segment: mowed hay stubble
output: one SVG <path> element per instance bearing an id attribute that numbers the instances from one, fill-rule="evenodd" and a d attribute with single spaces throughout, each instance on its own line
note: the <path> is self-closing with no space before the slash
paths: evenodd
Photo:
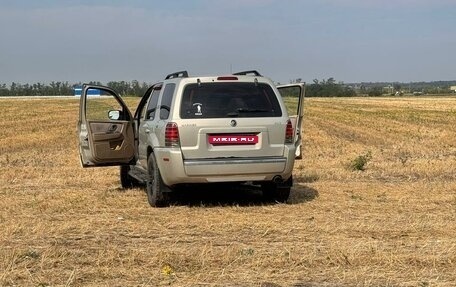
<path id="1" fill-rule="evenodd" d="M 210 196 L 195 189 L 188 204 L 185 200 L 165 209 L 149 208 L 143 189 L 121 190 L 117 167 L 82 169 L 79 164 L 76 129 L 79 103 L 77 99 L 0 99 L 2 118 L 0 124 L 0 286 L 259 286 L 263 282 L 274 282 L 283 286 L 303 285 L 320 286 L 453 286 L 456 281 L 456 180 L 456 99 L 449 97 L 436 98 L 306 98 L 304 126 L 304 159 L 295 163 L 295 184 L 288 204 L 264 204 L 257 195 L 235 191 L 233 197 L 213 195 L 219 190 L 210 191 Z M 370 154 L 360 171 L 350 167 L 354 159 Z M 127 98 L 133 111 L 138 98 Z"/>

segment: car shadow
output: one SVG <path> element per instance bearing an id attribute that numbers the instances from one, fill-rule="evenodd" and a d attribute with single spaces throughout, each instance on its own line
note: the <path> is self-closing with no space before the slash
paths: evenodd
<path id="1" fill-rule="evenodd" d="M 290 196 L 288 200 L 288 203 L 293 204 L 297 204 L 312 201 L 317 198 L 319 194 L 317 190 L 311 187 L 304 184 L 295 183 L 291 191 Z"/>
<path id="2" fill-rule="evenodd" d="M 235 206 L 247 207 L 252 206 L 259 206 L 281 204 L 277 202 L 272 202 L 264 199 L 262 192 L 259 186 L 247 185 L 236 185 L 206 184 L 204 185 L 200 185 L 180 187 L 172 193 L 171 204 L 175 206 L 206 207 Z M 318 191 L 310 187 L 296 184 L 292 189 L 287 204 L 298 204 L 310 201 L 318 197 Z"/>

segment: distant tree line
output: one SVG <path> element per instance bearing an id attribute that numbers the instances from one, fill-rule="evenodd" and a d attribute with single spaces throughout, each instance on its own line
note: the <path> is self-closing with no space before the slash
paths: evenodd
<path id="1" fill-rule="evenodd" d="M 331 77 L 326 80 L 322 80 L 320 81 L 316 79 L 312 81 L 313 83 L 306 86 L 306 96 L 309 97 L 349 97 L 356 96 L 356 93 L 354 89 L 341 83 L 336 83 L 335 79 Z"/>
<path id="2" fill-rule="evenodd" d="M 71 85 L 67 82 L 54 82 L 54 81 L 48 84 L 39 83 L 31 84 L 23 84 L 12 82 L 10 86 L 3 84 L 0 85 L 0 96 L 33 96 L 50 95 L 48 96 L 57 95 L 73 95 L 73 85 Z"/>
<path id="3" fill-rule="evenodd" d="M 402 83 L 397 82 L 389 83 L 385 82 L 365 83 L 353 83 L 347 84 L 340 82 L 336 82 L 334 78 L 329 78 L 326 80 L 313 80 L 313 83 L 306 85 L 306 97 L 340 97 L 363 96 L 368 96 L 373 97 L 377 96 L 400 95 L 446 94 L 455 92 L 450 90 L 450 87 L 456 86 L 456 81 L 443 81 Z M 296 83 L 301 82 L 301 78 L 289 82 L 291 83 Z"/>
<path id="4" fill-rule="evenodd" d="M 316 79 L 310 84 L 306 84 L 306 97 L 340 97 L 363 96 L 379 96 L 401 94 L 413 94 L 417 95 L 424 94 L 449 94 L 451 86 L 456 86 L 456 81 L 445 81 L 423 82 L 405 83 L 369 82 L 344 84 L 332 78 L 320 80 Z M 9 85 L 5 84 L 0 84 L 0 97 L 5 96 L 59 96 L 57 95 L 69 96 L 74 95 L 74 88 L 83 84 L 81 83 L 74 83 L 53 81 L 47 84 L 42 83 L 24 84 L 13 82 Z M 146 90 L 150 87 L 150 83 L 134 81 L 111 81 L 105 84 L 116 91 L 123 96 L 143 96 Z M 301 78 L 289 81 L 292 83 L 296 83 L 303 82 Z M 103 85 L 100 81 L 92 81 L 88 84 Z"/>
<path id="5" fill-rule="evenodd" d="M 395 82 L 391 83 L 385 82 L 367 82 L 346 84 L 355 90 L 358 95 L 379 96 L 401 94 L 415 95 L 430 94 L 445 94 L 452 93 L 449 87 L 456 86 L 456 81 L 434 81 L 430 82 L 417 82 L 403 83 Z"/>
<path id="6" fill-rule="evenodd" d="M 0 97 L 5 96 L 69 96 L 74 95 L 74 88 L 78 86 L 82 86 L 82 83 L 77 83 L 71 84 L 68 82 L 57 82 L 53 81 L 47 84 L 42 83 L 24 84 L 13 82 L 8 86 L 5 84 L 0 84 Z M 126 81 L 111 81 L 106 84 L 106 86 L 110 87 L 123 96 L 143 96 L 146 91 L 151 85 L 145 82 L 141 83 L 135 80 L 134 80 L 130 82 Z M 102 83 L 98 81 L 92 81 L 88 84 L 98 85 L 102 85 Z"/>
<path id="7" fill-rule="evenodd" d="M 130 82 L 124 81 L 111 81 L 107 83 L 107 86 L 111 88 L 117 92 L 122 95 L 135 96 L 142 97 L 151 85 L 145 82 L 139 83 L 138 81 L 134 80 Z"/>

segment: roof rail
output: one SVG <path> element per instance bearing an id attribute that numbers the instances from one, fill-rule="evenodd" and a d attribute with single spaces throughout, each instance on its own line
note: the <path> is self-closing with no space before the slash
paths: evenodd
<path id="1" fill-rule="evenodd" d="M 180 78 L 184 78 L 188 77 L 188 72 L 186 71 L 180 71 L 178 72 L 177 72 L 167 75 L 165 79 L 168 80 L 166 79 Z"/>
<path id="2" fill-rule="evenodd" d="M 254 70 L 247 70 L 249 71 L 245 71 L 234 73 L 232 74 L 235 75 L 247 75 L 251 74 L 255 76 L 260 76 L 260 77 L 262 76 L 258 71 Z"/>

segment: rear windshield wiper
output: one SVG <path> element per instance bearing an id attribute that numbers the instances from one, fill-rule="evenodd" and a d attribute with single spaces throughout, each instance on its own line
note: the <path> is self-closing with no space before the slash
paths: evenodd
<path id="1" fill-rule="evenodd" d="M 239 108 L 234 111 L 227 114 L 227 116 L 234 117 L 236 117 L 240 115 L 238 114 L 247 113 L 258 113 L 273 112 L 273 111 L 262 109 L 253 109 Z"/>
<path id="2" fill-rule="evenodd" d="M 231 112 L 227 113 L 227 116 L 232 117 L 238 117 L 239 115 L 239 113 L 237 112 Z"/>
<path id="3" fill-rule="evenodd" d="M 250 113 L 267 112 L 271 112 L 270 110 L 260 109 L 251 109 L 239 108 L 238 107 L 237 112 L 242 113 Z"/>

